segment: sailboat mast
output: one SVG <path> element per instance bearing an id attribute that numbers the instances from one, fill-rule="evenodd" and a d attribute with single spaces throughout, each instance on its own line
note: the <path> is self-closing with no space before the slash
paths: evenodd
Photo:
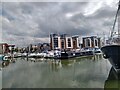
<path id="1" fill-rule="evenodd" d="M 120 2 L 119 0 L 118 12 L 119 10 L 118 15 L 118 38 L 120 38 L 120 10 L 119 12 L 120 8 Z"/>
<path id="2" fill-rule="evenodd" d="M 120 0 L 119 2 L 118 9 L 116 14 L 113 26 L 111 34 L 111 37 L 113 37 L 114 30 L 116 23 L 117 18 L 119 13 L 120 5 Z M 119 31 L 119 24 L 118 26 L 118 33 Z M 118 34 L 119 36 L 119 33 Z"/>
<path id="3" fill-rule="evenodd" d="M 120 38 L 120 16 L 118 16 L 118 38 Z"/>

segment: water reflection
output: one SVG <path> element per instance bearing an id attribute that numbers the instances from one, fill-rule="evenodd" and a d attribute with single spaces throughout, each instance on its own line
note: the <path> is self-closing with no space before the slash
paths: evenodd
<path id="1" fill-rule="evenodd" d="M 120 72 L 116 72 L 114 68 L 112 67 L 109 73 L 107 80 L 105 82 L 105 87 L 104 85 L 105 89 L 106 90 L 107 88 L 107 90 L 111 88 L 116 89 L 120 90 L 118 89 L 120 89 Z"/>
<path id="2" fill-rule="evenodd" d="M 15 64 L 10 63 L 8 67 L 3 68 L 3 88 L 43 88 L 62 88 L 60 87 L 67 88 L 74 88 L 72 87 L 79 88 L 104 88 L 104 83 L 108 76 L 109 72 L 111 66 L 108 61 L 103 59 L 101 56 L 96 56 L 98 57 L 80 58 L 75 58 L 67 60 L 61 60 L 43 59 L 38 59 L 30 58 L 32 59 L 23 58 L 19 58 L 14 61 L 16 61 Z"/>
<path id="3" fill-rule="evenodd" d="M 16 62 L 15 59 L 11 59 L 9 60 L 10 59 L 3 61 L 0 62 L 1 63 L 0 67 L 1 69 L 8 66 L 10 63 L 15 63 Z"/>

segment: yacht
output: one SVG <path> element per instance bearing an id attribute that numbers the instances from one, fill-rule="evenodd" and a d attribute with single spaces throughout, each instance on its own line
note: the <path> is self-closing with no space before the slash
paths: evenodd
<path id="1" fill-rule="evenodd" d="M 115 29 L 114 29 L 116 25 L 116 21 L 117 21 L 119 17 L 120 20 L 119 15 L 120 17 L 120 10 L 119 12 L 120 8 L 120 0 L 119 3 L 117 11 L 115 18 L 115 19 L 111 33 L 111 34 L 108 40 L 107 39 L 108 43 L 108 44 L 103 46 L 101 49 L 103 53 L 103 56 L 104 58 L 109 60 L 112 65 L 116 70 L 120 69 L 120 29 L 119 24 L 120 22 L 118 22 L 118 33 L 115 33 Z"/>

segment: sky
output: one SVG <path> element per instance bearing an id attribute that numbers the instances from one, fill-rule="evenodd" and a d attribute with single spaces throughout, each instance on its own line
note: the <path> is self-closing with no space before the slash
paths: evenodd
<path id="1" fill-rule="evenodd" d="M 0 26 L 2 27 L 0 31 L 0 42 L 5 42 L 9 44 L 14 44 L 17 46 L 26 46 L 30 44 L 44 43 L 49 42 L 49 34 L 52 33 L 56 33 L 63 34 L 63 33 L 71 35 L 90 36 L 96 35 L 101 36 L 104 34 L 108 36 L 112 28 L 118 4 L 118 0 L 101 0 L 89 1 L 71 2 L 65 1 L 67 2 L 60 1 L 55 2 L 49 1 L 51 2 L 45 1 L 47 2 L 39 1 L 33 1 L 31 0 L 30 2 L 24 1 L 21 2 L 19 1 L 8 2 L 7 0 L 5 1 L 0 2 L 0 23 L 1 21 Z"/>

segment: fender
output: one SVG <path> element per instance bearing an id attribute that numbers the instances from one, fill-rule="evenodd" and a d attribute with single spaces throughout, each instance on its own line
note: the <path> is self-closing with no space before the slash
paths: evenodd
<path id="1" fill-rule="evenodd" d="M 107 59 L 110 57 L 106 54 L 103 54 L 103 56 L 106 60 Z"/>

